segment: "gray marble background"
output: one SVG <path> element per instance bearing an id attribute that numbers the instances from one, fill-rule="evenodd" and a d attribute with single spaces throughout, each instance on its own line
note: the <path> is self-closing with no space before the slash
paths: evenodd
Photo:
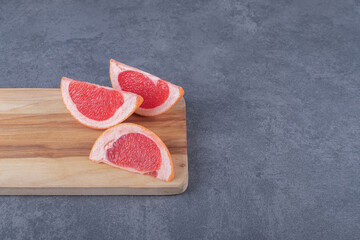
<path id="1" fill-rule="evenodd" d="M 328 239 L 359 239 L 360 233 L 360 32 L 360 2 L 347 0 L 315 0 L 173 1 L 0 1 L 0 88 L 29 87 L 56 88 L 63 76 L 110 86 L 108 67 L 110 57 L 137 67 L 184 87 L 187 104 L 189 167 L 189 188 L 184 194 L 173 196 L 0 196 L 0 239 Z"/>

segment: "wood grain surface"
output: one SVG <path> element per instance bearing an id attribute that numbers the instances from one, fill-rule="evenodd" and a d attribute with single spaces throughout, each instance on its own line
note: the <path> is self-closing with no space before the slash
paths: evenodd
<path id="1" fill-rule="evenodd" d="M 166 113 L 155 117 L 142 117 L 134 114 L 126 121 L 143 125 L 156 133 L 168 147 L 173 159 L 175 168 L 175 178 L 170 182 L 164 182 L 153 177 L 132 173 L 112 167 L 102 163 L 98 164 L 89 160 L 88 156 L 95 140 L 105 130 L 94 130 L 81 125 L 68 113 L 62 101 L 59 89 L 0 89 L 0 195 L 163 195 L 178 194 L 184 192 L 187 187 L 188 181 L 187 145 L 186 136 L 186 117 L 185 102 L 182 98 L 173 108 Z"/>

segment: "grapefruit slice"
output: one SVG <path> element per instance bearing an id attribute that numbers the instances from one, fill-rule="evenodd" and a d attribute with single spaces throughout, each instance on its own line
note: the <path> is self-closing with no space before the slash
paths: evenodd
<path id="1" fill-rule="evenodd" d="M 106 130 L 95 142 L 89 157 L 93 161 L 99 163 L 103 162 L 114 167 L 141 174 L 149 175 L 165 181 L 171 181 L 174 176 L 174 168 L 171 156 L 166 146 L 159 137 L 149 130 L 139 125 L 131 123 L 123 123 Z"/>
<path id="2" fill-rule="evenodd" d="M 184 93 L 183 87 L 182 88 L 141 70 L 126 65 L 111 59 L 110 62 L 110 70 L 109 68 L 111 82 L 114 89 L 116 89 L 135 93 L 143 97 L 144 101 L 140 107 L 134 112 L 140 115 L 147 116 L 153 116 L 161 114 L 170 109 L 173 105 L 177 103 Z"/>
<path id="3" fill-rule="evenodd" d="M 114 89 L 93 84 L 79 81 L 63 77 L 61 81 L 61 92 L 63 101 L 70 114 L 80 123 L 91 128 L 102 129 L 108 128 L 117 124 L 125 120 L 140 106 L 143 101 L 142 97 L 136 94 L 119 91 Z"/>

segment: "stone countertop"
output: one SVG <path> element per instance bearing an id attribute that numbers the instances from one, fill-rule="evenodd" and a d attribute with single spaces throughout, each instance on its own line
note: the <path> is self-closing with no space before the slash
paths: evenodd
<path id="1" fill-rule="evenodd" d="M 360 4 L 353 1 L 282 0 L 278 1 L 255 0 L 233 1 L 157 1 L 76 1 L 1 1 L 0 6 L 0 88 L 30 87 L 43 88 L 58 87 L 62 76 L 110 86 L 108 71 L 109 58 L 113 58 L 152 73 L 183 87 L 187 104 L 189 175 L 189 187 L 184 194 L 171 196 L 0 196 L 0 239 L 328 239 L 357 239 L 360 235 L 360 153 Z"/>

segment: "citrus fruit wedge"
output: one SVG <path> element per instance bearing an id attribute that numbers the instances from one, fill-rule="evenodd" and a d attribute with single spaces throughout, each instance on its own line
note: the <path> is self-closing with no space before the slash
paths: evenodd
<path id="1" fill-rule="evenodd" d="M 170 83 L 151 74 L 129 66 L 111 59 L 109 72 L 112 85 L 114 89 L 135 93 L 143 97 L 144 101 L 141 106 L 137 109 L 135 113 L 145 116 L 155 116 L 163 113 L 170 109 L 184 94 L 183 88 Z"/>
<path id="2" fill-rule="evenodd" d="M 171 181 L 174 176 L 174 168 L 171 156 L 166 146 L 159 137 L 149 130 L 139 125 L 130 123 L 122 123 L 107 130 L 96 140 L 89 156 L 90 160 L 98 163 L 102 162 L 112 166 L 132 172 L 153 176 L 164 181 Z"/>
<path id="3" fill-rule="evenodd" d="M 70 114 L 80 123 L 88 127 L 99 129 L 105 129 L 120 123 L 126 119 L 140 106 L 143 101 L 142 97 L 138 95 L 113 89 L 108 87 L 105 87 L 89 83 L 79 81 L 63 77 L 61 81 L 61 92 L 63 101 Z"/>

